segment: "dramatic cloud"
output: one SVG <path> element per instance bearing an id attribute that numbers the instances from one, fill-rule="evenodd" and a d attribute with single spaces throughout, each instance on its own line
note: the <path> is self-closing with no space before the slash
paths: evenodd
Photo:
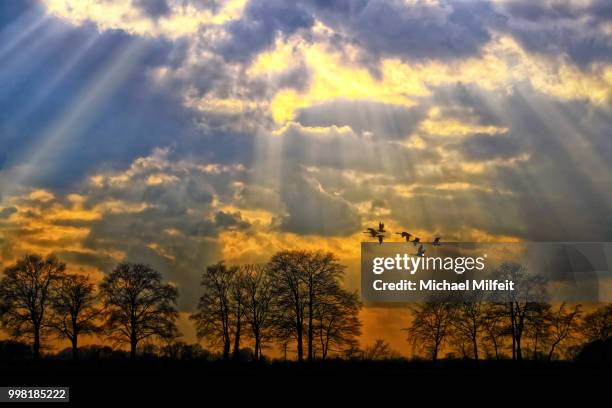
<path id="1" fill-rule="evenodd" d="M 510 17 L 506 28 L 529 50 L 550 55 L 566 55 L 579 65 L 586 66 L 594 62 L 609 62 L 612 58 L 612 41 L 609 24 L 612 17 L 612 4 L 605 0 L 575 1 L 568 0 L 558 1 L 535 2 L 526 0 L 515 0 L 502 3 L 501 11 Z"/>
<path id="2" fill-rule="evenodd" d="M 230 38 L 220 46 L 220 51 L 229 61 L 248 61 L 256 54 L 272 45 L 278 35 L 288 37 L 300 29 L 309 28 L 314 24 L 314 18 L 302 8 L 299 2 L 291 3 L 281 0 L 266 0 L 256 1 L 250 0 L 241 19 L 228 23 L 227 30 Z"/>
<path id="3" fill-rule="evenodd" d="M 383 220 L 391 231 L 407 229 L 425 240 L 437 233 L 450 240 L 603 240 L 612 238 L 612 43 L 609 2 L 602 0 L 533 1 L 375 0 L 221 0 L 217 1 L 175 0 L 30 0 L 0 2 L 0 192 L 0 265 L 7 265 L 26 252 L 54 253 L 69 263 L 70 268 L 99 279 L 123 259 L 150 263 L 180 288 L 182 312 L 192 310 L 197 301 L 200 273 L 207 264 L 223 259 L 231 263 L 265 262 L 274 251 L 289 248 L 333 250 L 348 267 L 347 288 L 358 289 L 359 244 L 364 229 Z M 370 309 L 363 315 L 372 321 L 386 313 Z"/>
<path id="4" fill-rule="evenodd" d="M 428 2 L 395 0 L 385 1 L 381 0 L 328 2 L 315 0 L 305 2 L 312 4 L 316 15 L 323 22 L 362 46 L 375 57 L 394 56 L 415 59 L 454 59 L 476 54 L 491 37 L 488 26 L 491 21 L 503 20 L 503 16 L 496 13 L 488 2 L 477 1 L 473 2 L 449 1 L 440 2 L 434 1 Z"/>

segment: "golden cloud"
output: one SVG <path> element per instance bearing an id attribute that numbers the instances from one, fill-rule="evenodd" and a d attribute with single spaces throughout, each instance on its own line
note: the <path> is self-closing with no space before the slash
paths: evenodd
<path id="1" fill-rule="evenodd" d="M 220 25 L 228 21 L 239 18 L 247 0 L 228 0 L 219 2 L 221 7 L 215 12 L 210 10 L 196 7 L 186 2 L 174 1 L 169 2 L 170 13 L 156 20 L 151 19 L 130 1 L 116 0 L 42 0 L 48 12 L 73 24 L 80 25 L 87 21 L 92 21 L 102 30 L 119 29 L 137 35 L 160 35 L 175 38 L 196 33 L 201 24 L 209 24 Z"/>

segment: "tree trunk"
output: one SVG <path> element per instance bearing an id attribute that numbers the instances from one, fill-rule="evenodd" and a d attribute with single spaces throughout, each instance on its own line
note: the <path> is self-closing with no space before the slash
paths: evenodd
<path id="1" fill-rule="evenodd" d="M 497 340 L 495 337 L 492 337 L 492 338 L 494 349 L 496 360 L 499 360 L 499 356 Z"/>
<path id="2" fill-rule="evenodd" d="M 556 347 L 558 343 L 553 343 L 551 347 L 550 351 L 548 355 L 548 362 L 551 362 L 552 360 L 553 355 Z"/>
<path id="3" fill-rule="evenodd" d="M 308 332 L 308 360 L 310 363 L 313 359 L 313 332 L 314 334 L 313 327 L 313 305 L 314 301 L 312 291 L 312 285 L 311 285 L 309 297 L 309 309 Z"/>
<path id="4" fill-rule="evenodd" d="M 255 336 L 255 342 L 254 355 L 254 359 L 255 361 L 259 361 L 260 357 L 260 337 L 259 333 L 256 333 Z"/>
<path id="5" fill-rule="evenodd" d="M 137 340 L 137 338 L 136 336 L 133 332 L 130 339 L 130 358 L 133 362 L 136 358 Z"/>
<path id="6" fill-rule="evenodd" d="M 223 352 L 223 360 L 229 360 L 230 349 L 231 345 L 230 344 L 230 340 L 227 336 L 224 341 Z"/>
<path id="7" fill-rule="evenodd" d="M 475 336 L 473 336 L 472 340 L 473 342 L 474 358 L 477 363 L 479 360 L 478 348 L 478 344 L 477 337 Z"/>
<path id="8" fill-rule="evenodd" d="M 240 348 L 241 326 L 241 321 L 239 317 L 237 320 L 236 327 L 236 331 L 234 339 L 234 343 L 233 354 L 232 356 L 234 360 L 238 360 L 239 356 Z"/>
<path id="9" fill-rule="evenodd" d="M 77 361 L 79 360 L 78 351 L 78 341 L 76 333 L 72 338 L 71 340 L 72 346 L 72 357 L 73 361 Z"/>
<path id="10" fill-rule="evenodd" d="M 36 361 L 40 359 L 40 327 L 37 323 L 34 326 L 34 332 L 33 353 L 33 359 Z"/>
<path id="11" fill-rule="evenodd" d="M 522 356 L 521 341 L 523 329 L 523 318 L 521 317 L 518 322 L 517 328 L 516 343 L 517 350 L 516 351 L 516 355 L 517 361 L 522 361 Z"/>
<path id="12" fill-rule="evenodd" d="M 297 329 L 297 357 L 299 362 L 303 362 L 303 328 L 301 324 L 298 324 Z"/>

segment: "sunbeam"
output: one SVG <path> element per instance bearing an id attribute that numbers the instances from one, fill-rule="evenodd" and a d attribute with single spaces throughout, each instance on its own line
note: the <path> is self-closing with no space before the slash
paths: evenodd
<path id="1" fill-rule="evenodd" d="M 8 196 L 38 172 L 44 171 L 45 168 L 53 166 L 54 160 L 61 160 L 61 153 L 74 138 L 82 136 L 81 132 L 95 116 L 96 108 L 107 101 L 110 96 L 117 90 L 129 76 L 132 70 L 145 50 L 139 41 L 133 40 L 112 56 L 102 74 L 98 77 L 82 91 L 68 107 L 63 115 L 55 120 L 42 135 L 34 139 L 32 144 L 21 157 L 13 159 L 11 162 L 19 165 L 13 173 L 8 186 L 4 187 Z"/>
<path id="2" fill-rule="evenodd" d="M 35 11 L 30 11 L 22 15 L 9 25 L 3 28 L 0 32 L 0 39 L 2 39 L 2 46 L 0 46 L 0 61 L 6 55 L 36 34 L 38 30 L 42 28 L 47 22 L 49 18 L 46 14 L 41 14 Z"/>
<path id="3" fill-rule="evenodd" d="M 95 45 L 99 38 L 97 34 L 92 33 L 81 45 L 72 51 L 68 59 L 64 62 L 60 68 L 55 71 L 52 77 L 45 81 L 44 86 L 40 87 L 32 97 L 28 101 L 26 105 L 20 111 L 17 115 L 13 117 L 11 121 L 17 126 L 31 114 L 56 90 L 63 80 L 70 75 L 71 71 L 78 69 L 79 63 L 84 57 Z"/>

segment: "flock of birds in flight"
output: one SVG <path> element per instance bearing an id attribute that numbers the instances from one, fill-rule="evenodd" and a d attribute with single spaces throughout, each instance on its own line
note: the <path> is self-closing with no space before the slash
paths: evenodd
<path id="1" fill-rule="evenodd" d="M 386 231 L 383 222 L 379 222 L 378 229 L 372 228 L 367 228 L 367 230 L 362 233 L 368 234 L 372 238 L 377 238 L 379 243 L 382 244 L 384 240 Z M 395 233 L 402 236 L 402 238 L 405 238 L 406 242 L 413 243 L 415 247 L 419 244 L 417 255 L 420 256 L 425 256 L 425 250 L 421 242 L 420 238 L 415 236 L 413 240 L 409 240 L 413 235 L 407 232 L 404 231 Z M 431 244 L 434 246 L 439 246 L 441 237 L 435 237 Z"/>

